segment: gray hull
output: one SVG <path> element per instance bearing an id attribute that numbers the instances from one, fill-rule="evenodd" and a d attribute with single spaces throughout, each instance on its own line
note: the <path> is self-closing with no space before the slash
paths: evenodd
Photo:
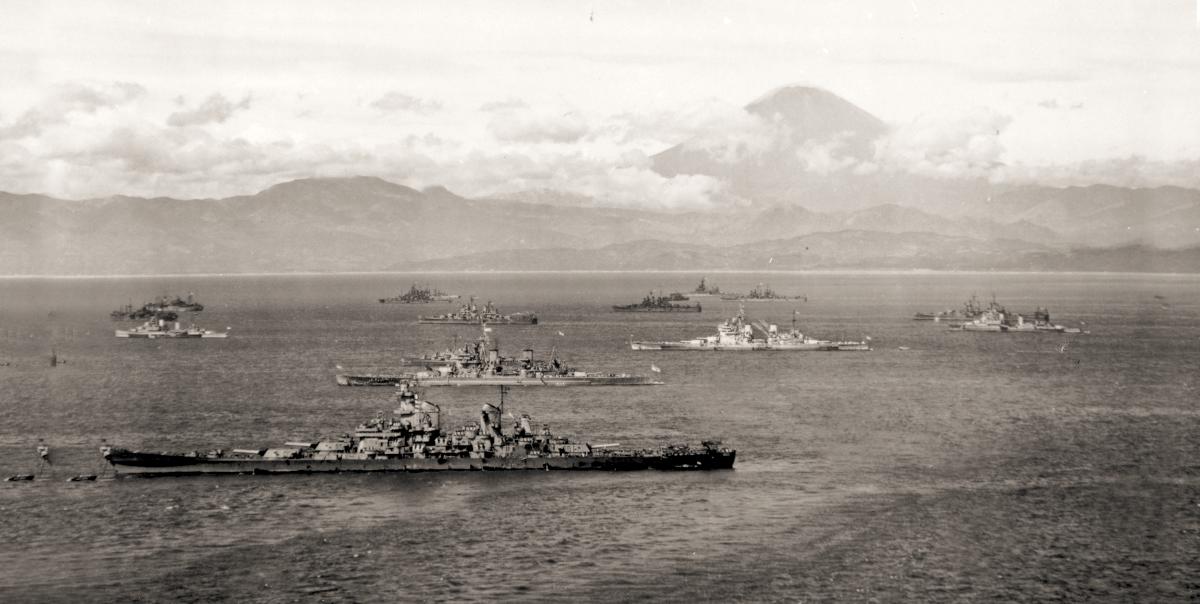
<path id="1" fill-rule="evenodd" d="M 428 378 L 417 378 L 411 375 L 361 375 L 337 374 L 337 383 L 342 386 L 395 386 L 402 382 L 409 382 L 421 387 L 440 386 L 469 387 L 474 386 L 506 386 L 539 387 L 543 386 L 558 387 L 587 386 L 639 386 L 662 385 L 662 381 L 644 376 L 621 375 L 613 376 L 596 375 L 582 376 L 546 376 L 540 377 L 500 376 Z"/>
<path id="2" fill-rule="evenodd" d="M 285 474 L 308 473 L 470 471 L 561 470 L 584 471 L 588 470 L 631 471 L 654 469 L 661 470 L 705 470 L 732 469 L 736 454 L 732 451 L 714 451 L 674 455 L 603 455 L 512 457 L 505 458 L 483 457 L 360 459 L 327 460 L 305 459 L 244 459 L 226 458 L 210 459 L 177 455 L 131 452 L 116 452 L 107 459 L 118 476 L 173 476 L 227 474 Z"/>

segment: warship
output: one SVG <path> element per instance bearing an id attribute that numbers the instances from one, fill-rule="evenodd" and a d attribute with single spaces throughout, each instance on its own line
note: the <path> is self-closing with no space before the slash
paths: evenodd
<path id="1" fill-rule="evenodd" d="M 148 305 L 139 308 L 135 308 L 132 304 L 128 304 L 120 308 L 111 312 L 110 316 L 114 321 L 131 320 L 162 319 L 168 321 L 173 321 L 178 318 L 178 314 L 173 311 L 160 311 L 150 310 Z"/>
<path id="2" fill-rule="evenodd" d="M 689 295 L 697 297 L 708 296 L 716 296 L 721 294 L 719 286 L 708 286 L 706 283 L 706 279 L 702 277 L 701 281 L 693 291 Z"/>
<path id="3" fill-rule="evenodd" d="M 972 298 L 965 302 L 962 312 L 956 309 L 949 309 L 942 311 L 931 313 L 925 313 L 919 312 L 914 315 L 913 320 L 939 322 L 945 320 L 963 320 L 970 321 L 978 318 L 988 309 L 980 304 L 974 294 Z"/>
<path id="4" fill-rule="evenodd" d="M 163 319 L 148 321 L 139 326 L 134 327 L 127 330 L 115 330 L 115 336 L 119 338 L 144 339 L 173 338 L 224 338 L 228 337 L 228 332 L 217 332 L 192 326 L 185 328 L 178 322 L 170 323 Z"/>
<path id="5" fill-rule="evenodd" d="M 649 377 L 624 373 L 602 373 L 582 371 L 568 366 L 560 361 L 555 354 L 551 360 L 534 359 L 533 349 L 525 349 L 519 359 L 507 358 L 500 355 L 498 347 L 488 336 L 486 330 L 480 338 L 461 347 L 421 357 L 426 362 L 423 369 L 418 367 L 393 373 L 340 373 L 335 377 L 338 384 L 344 386 L 389 386 L 406 383 L 422 386 L 487 386 L 504 385 L 527 386 L 629 386 L 660 385 L 664 382 Z"/>
<path id="6" fill-rule="evenodd" d="M 851 341 L 823 340 L 807 337 L 796 328 L 794 311 L 792 329 L 786 332 L 780 331 L 778 326 L 761 321 L 750 323 L 745 318 L 744 307 L 740 307 L 738 314 L 718 325 L 717 335 L 679 341 L 630 341 L 632 350 L 666 350 L 761 351 L 870 351 L 869 341 Z M 755 328 L 763 333 L 762 337 L 756 338 L 754 332 Z"/>
<path id="7" fill-rule="evenodd" d="M 760 283 L 747 294 L 737 294 L 739 293 L 721 295 L 721 299 L 727 301 L 774 301 L 778 300 L 785 301 L 802 301 L 807 302 L 807 296 L 788 296 L 779 294 L 770 288 Z"/>
<path id="8" fill-rule="evenodd" d="M 705 441 L 698 445 L 670 445 L 646 449 L 620 448 L 619 444 L 589 445 L 553 435 L 545 425 L 536 430 L 529 415 L 514 416 L 510 431 L 504 431 L 502 421 L 505 416 L 505 387 L 501 387 L 499 405 L 483 404 L 479 420 L 450 431 L 441 430 L 441 407 L 421 398 L 413 387 L 403 383 L 397 394 L 397 406 L 391 417 L 375 417 L 359 425 L 352 433 L 314 441 L 289 441 L 278 447 L 259 447 L 171 453 L 138 451 L 106 446 L 101 448 L 102 457 L 112 466 L 115 476 L 169 476 L 211 474 L 249 474 L 347 472 L 386 472 L 536 470 L 709 470 L 732 469 L 737 451 L 722 446 L 719 441 Z"/>
<path id="9" fill-rule="evenodd" d="M 417 304 L 437 302 L 450 302 L 461 297 L 456 294 L 447 294 L 436 288 L 420 287 L 413 283 L 408 291 L 396 296 L 378 299 L 380 303 L 390 303 Z"/>
<path id="10" fill-rule="evenodd" d="M 142 308 L 151 312 L 198 312 L 204 309 L 203 305 L 194 301 L 194 294 L 189 292 L 186 300 L 177 297 L 171 301 L 164 295 L 159 301 L 148 303 Z"/>
<path id="11" fill-rule="evenodd" d="M 994 301 L 977 317 L 968 322 L 949 325 L 950 330 L 967 331 L 1016 333 L 1069 333 L 1074 334 L 1083 333 L 1082 329 L 1053 323 L 1050 319 L 1049 311 L 1043 307 L 1036 308 L 1032 320 L 1027 320 L 1024 315 L 1007 313 L 1005 309 Z"/>
<path id="12" fill-rule="evenodd" d="M 612 305 L 613 312 L 702 312 L 701 304 L 680 304 L 676 302 L 687 301 L 686 297 L 681 294 L 674 293 L 669 296 L 656 295 L 652 292 L 646 295 L 641 302 L 627 305 Z"/>
<path id="13" fill-rule="evenodd" d="M 462 304 L 456 312 L 427 316 L 423 315 L 419 316 L 418 322 L 424 324 L 460 324 L 483 325 L 522 324 L 533 325 L 538 324 L 538 319 L 535 313 L 517 313 L 510 315 L 501 315 L 490 300 L 480 308 L 475 302 L 473 295 L 467 304 Z"/>

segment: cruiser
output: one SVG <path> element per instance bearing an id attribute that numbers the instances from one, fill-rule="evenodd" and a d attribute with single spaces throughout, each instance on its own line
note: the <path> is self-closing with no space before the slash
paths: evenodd
<path id="1" fill-rule="evenodd" d="M 1045 308 L 1040 307 L 1035 310 L 1032 322 L 1019 314 L 1008 314 L 1005 309 L 994 301 L 989 306 L 980 316 L 969 322 L 950 325 L 950 329 L 962 331 L 1008 332 L 1023 333 L 1070 333 L 1074 334 L 1083 333 L 1080 328 L 1068 327 L 1051 322 L 1049 311 Z"/>
<path id="2" fill-rule="evenodd" d="M 163 319 L 148 321 L 139 326 L 126 330 L 116 330 L 115 334 L 117 338 L 146 339 L 169 338 L 227 338 L 228 332 L 216 332 L 191 326 L 183 328 L 178 321 L 171 325 Z"/>
<path id="3" fill-rule="evenodd" d="M 601 373 L 581 371 L 568 366 L 555 357 L 548 361 L 534 358 L 532 349 L 525 349 L 520 359 L 502 357 L 496 344 L 492 342 L 485 331 L 480 338 L 459 348 L 425 356 L 424 371 L 419 368 L 387 374 L 357 374 L 339 373 L 336 378 L 338 384 L 344 386 L 390 386 L 408 382 L 421 386 L 486 386 L 505 385 L 528 386 L 627 386 L 660 385 L 664 382 L 644 376 L 622 373 Z"/>
<path id="4" fill-rule="evenodd" d="M 631 342 L 631 349 L 636 350 L 701 350 L 724 351 L 756 350 L 760 351 L 781 350 L 806 351 L 870 351 L 870 346 L 868 341 L 847 341 L 821 340 L 808 337 L 795 328 L 795 312 L 793 312 L 793 328 L 787 332 L 781 332 L 777 326 L 760 320 L 754 323 L 747 322 L 744 315 L 744 307 L 740 307 L 737 315 L 725 321 L 717 326 L 717 335 L 681 341 Z M 762 338 L 753 337 L 755 328 L 764 333 Z"/>
<path id="5" fill-rule="evenodd" d="M 424 324 L 460 324 L 483 325 L 510 324 L 521 324 L 534 325 L 538 324 L 538 319 L 535 313 L 517 313 L 510 315 L 501 315 L 491 301 L 480 307 L 475 303 L 475 299 L 472 295 L 468 303 L 461 305 L 457 311 L 451 313 L 426 316 L 420 316 L 418 322 Z"/>
<path id="6" fill-rule="evenodd" d="M 780 295 L 770 288 L 760 283 L 757 287 L 753 289 L 747 294 L 730 294 L 722 295 L 721 299 L 727 301 L 766 301 L 781 300 L 802 301 L 807 302 L 807 296 L 790 296 Z"/>
<path id="7" fill-rule="evenodd" d="M 688 301 L 687 297 L 679 293 L 673 293 L 668 296 L 662 296 L 656 295 L 652 292 L 646 295 L 641 302 L 627 305 L 613 305 L 612 309 L 616 312 L 702 312 L 701 304 L 679 304 L 675 302 Z"/>
<path id="8" fill-rule="evenodd" d="M 440 302 L 449 302 L 459 299 L 460 296 L 456 294 L 447 294 L 438 289 L 425 287 L 418 288 L 414 282 L 408 291 L 396 296 L 378 299 L 380 303 L 402 303 L 406 304 Z"/>
<path id="9" fill-rule="evenodd" d="M 647 449 L 619 448 L 619 444 L 589 445 L 553 435 L 545 425 L 536 430 L 529 415 L 514 416 L 510 432 L 503 431 L 505 387 L 501 387 L 500 405 L 484 404 L 478 421 L 443 433 L 439 406 L 420 398 L 417 392 L 404 383 L 397 394 L 397 405 L 391 418 L 377 417 L 360 424 L 352 433 L 314 441 L 290 441 L 279 447 L 260 447 L 172 453 L 147 452 L 108 447 L 101 448 L 102 455 L 113 468 L 115 475 L 156 476 L 210 474 L 245 474 L 343 472 L 409 472 L 463 470 L 716 470 L 733 468 L 737 451 L 723 447 L 719 441 L 704 441 L 700 446 L 670 445 Z"/>

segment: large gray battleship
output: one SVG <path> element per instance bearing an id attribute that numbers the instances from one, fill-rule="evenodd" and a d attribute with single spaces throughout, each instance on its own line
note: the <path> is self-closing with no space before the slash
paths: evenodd
<path id="1" fill-rule="evenodd" d="M 353 433 L 312 441 L 290 441 L 279 447 L 262 447 L 169 453 L 137 451 L 105 446 L 100 451 L 117 476 L 161 476 L 207 474 L 251 474 L 341 472 L 408 472 L 468 470 L 707 470 L 732 469 L 737 451 L 721 446 L 719 441 L 704 441 L 700 446 L 670 445 L 647 449 L 628 449 L 613 445 L 589 445 L 553 435 L 545 425 L 536 430 L 529 415 L 515 416 L 510 432 L 503 431 L 502 421 L 505 416 L 503 387 L 498 405 L 484 404 L 478 421 L 443 433 L 440 407 L 423 399 L 406 384 L 397 392 L 398 405 L 391 418 L 376 417 L 359 425 Z"/>
<path id="2" fill-rule="evenodd" d="M 519 359 L 502 357 L 497 346 L 488 336 L 486 331 L 477 341 L 420 358 L 421 365 L 387 373 L 338 373 L 336 379 L 338 384 L 344 386 L 390 386 L 408 382 L 422 386 L 489 386 L 502 385 L 525 386 L 627 386 L 662 385 L 661 381 L 650 377 L 625 373 L 589 372 L 570 367 L 555 357 L 550 360 L 534 359 L 533 349 L 525 349 Z"/>
<path id="3" fill-rule="evenodd" d="M 475 303 L 473 295 L 468 302 L 461 305 L 457 311 L 449 313 L 425 316 L 419 316 L 418 322 L 424 324 L 447 324 L 492 325 L 517 324 L 538 325 L 537 315 L 533 313 L 517 313 L 502 316 L 490 300 L 481 307 Z"/>
<path id="4" fill-rule="evenodd" d="M 760 320 L 750 324 L 745 318 L 744 307 L 740 307 L 737 315 L 718 325 L 716 335 L 680 341 L 630 341 L 632 350 L 693 350 L 728 351 L 870 351 L 869 341 L 822 340 L 809 337 L 800 332 L 795 325 L 795 312 L 793 312 L 793 323 L 790 331 L 781 331 L 777 326 Z M 755 337 L 755 328 L 762 333 L 761 337 Z"/>

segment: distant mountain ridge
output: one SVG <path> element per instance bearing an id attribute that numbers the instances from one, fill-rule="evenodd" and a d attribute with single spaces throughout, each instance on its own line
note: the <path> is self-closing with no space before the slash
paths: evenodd
<path id="1" fill-rule="evenodd" d="M 974 265 L 986 268 L 985 258 L 1001 261 L 999 253 L 981 252 L 997 242 L 1008 242 L 995 249 L 1048 255 L 1068 253 L 1072 248 L 1094 248 L 1098 232 L 1118 245 L 1158 243 L 1158 247 L 1186 248 L 1200 244 L 1190 220 L 1200 212 L 1200 192 L 1183 189 L 1103 189 L 1104 208 L 1084 213 L 1089 190 L 1036 188 L 1015 191 L 992 200 L 994 213 L 1009 222 L 966 216 L 943 216 L 892 204 L 844 212 L 816 212 L 801 207 L 768 205 L 728 211 L 675 212 L 552 205 L 500 199 L 466 199 L 438 186 L 421 191 L 372 177 L 305 179 L 278 184 L 257 194 L 219 199 L 191 199 L 116 197 L 75 201 L 44 196 L 0 194 L 0 274 L 128 274 L 289 271 L 350 271 L 425 266 L 438 259 L 524 252 L 507 265 L 511 269 L 532 268 L 545 254 L 560 255 L 562 250 L 592 251 L 643 240 L 661 240 L 682 259 L 675 266 L 682 269 L 689 249 L 730 248 L 733 255 L 749 253 L 737 247 L 810 236 L 809 244 L 826 239 L 862 248 L 859 261 L 829 261 L 839 265 L 919 268 L 923 255 L 902 250 L 923 247 L 932 255 L 958 253 L 946 245 L 951 240 L 969 241 Z M 853 240 L 833 236 L 843 232 L 864 234 Z M 810 252 L 801 265 L 812 265 Z M 704 258 L 723 258 L 705 251 Z"/>

